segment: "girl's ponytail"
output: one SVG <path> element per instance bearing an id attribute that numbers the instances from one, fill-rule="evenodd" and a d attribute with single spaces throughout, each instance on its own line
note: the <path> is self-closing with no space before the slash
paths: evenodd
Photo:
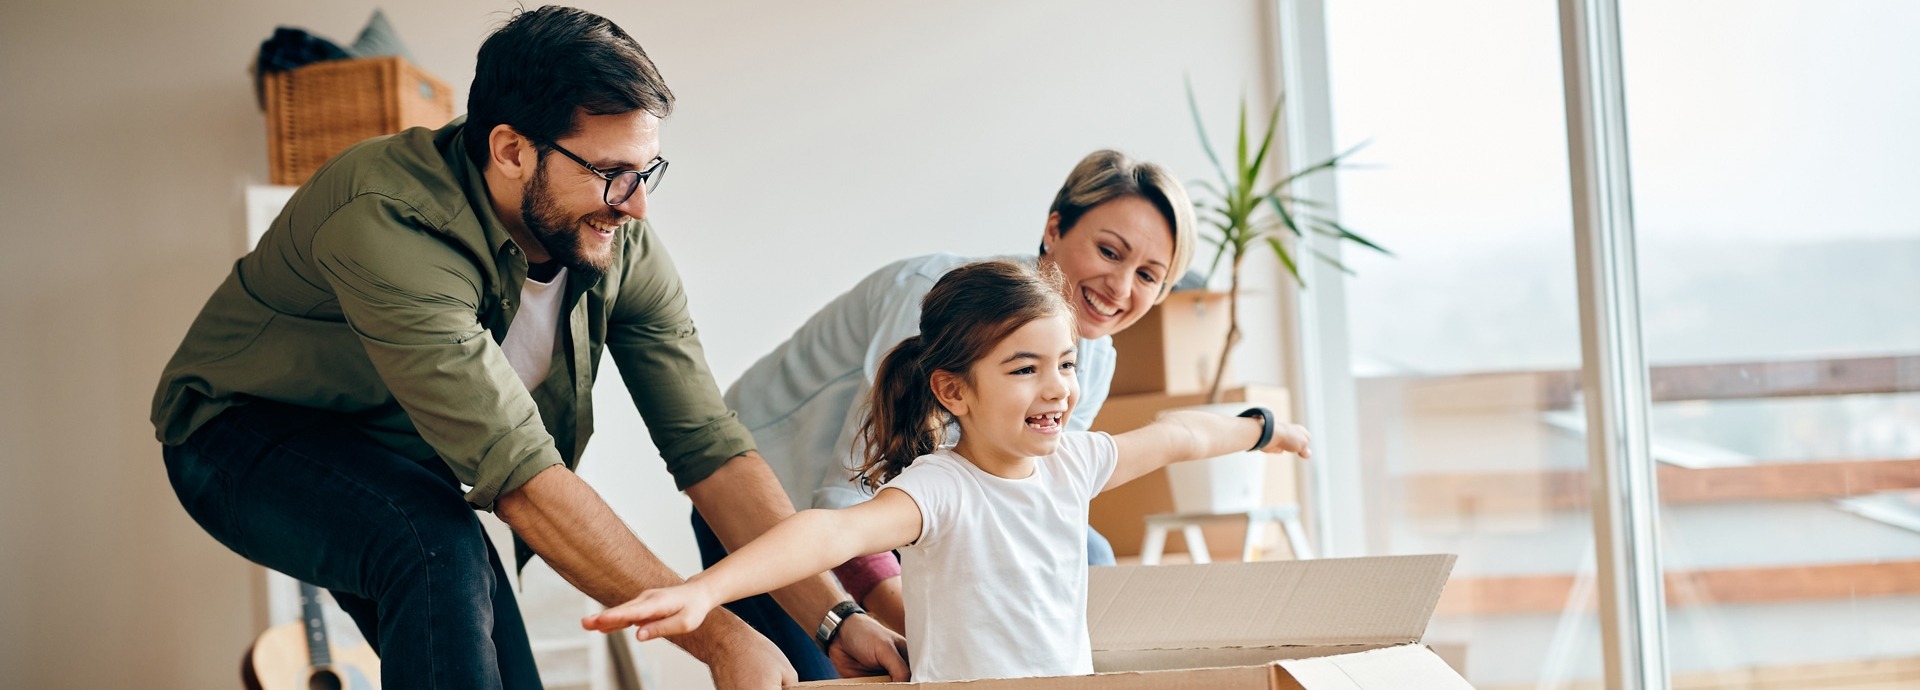
<path id="1" fill-rule="evenodd" d="M 926 348 L 924 336 L 914 335 L 895 346 L 882 360 L 877 370 L 855 446 L 863 449 L 863 463 L 859 470 L 859 482 L 871 492 L 898 474 L 917 458 L 938 449 L 944 429 L 944 410 L 935 398 L 928 384 L 929 376 L 922 363 Z"/>

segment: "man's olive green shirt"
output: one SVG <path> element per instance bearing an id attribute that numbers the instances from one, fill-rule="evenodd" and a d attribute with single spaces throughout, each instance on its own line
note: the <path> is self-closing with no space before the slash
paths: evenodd
<path id="1" fill-rule="evenodd" d="M 529 264 L 494 212 L 480 170 L 469 161 L 461 146 L 463 119 L 436 131 L 419 128 L 357 145 L 327 165 L 298 190 L 253 251 L 241 259 L 203 308 L 163 373 L 151 415 L 161 442 L 176 446 L 225 409 L 260 398 L 344 414 L 369 436 L 408 458 L 440 457 L 470 489 L 466 501 L 484 510 L 552 464 L 576 465 L 593 428 L 591 391 L 603 347 L 609 351 L 663 458 L 681 490 L 704 479 L 730 458 L 754 448 L 750 435 L 724 404 L 707 365 L 677 272 L 647 221 L 627 222 L 615 240 L 613 266 L 597 281 L 571 270 L 549 378 L 529 392 L 499 347 L 515 314 Z"/>

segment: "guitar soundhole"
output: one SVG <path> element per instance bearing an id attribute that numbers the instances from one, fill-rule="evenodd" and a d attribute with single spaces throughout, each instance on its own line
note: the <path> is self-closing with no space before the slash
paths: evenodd
<path id="1" fill-rule="evenodd" d="M 307 685 L 309 690 L 343 690 L 343 682 L 339 675 L 330 670 L 317 670 L 309 677 Z"/>

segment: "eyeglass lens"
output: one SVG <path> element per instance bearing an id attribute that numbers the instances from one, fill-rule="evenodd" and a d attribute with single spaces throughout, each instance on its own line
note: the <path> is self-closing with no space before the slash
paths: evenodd
<path id="1" fill-rule="evenodd" d="M 609 205 L 617 205 L 626 201 L 636 192 L 643 178 L 643 173 L 639 171 L 623 171 L 616 174 L 609 180 L 604 201 Z M 662 159 L 645 172 L 644 176 L 647 192 L 651 194 L 657 189 L 667 166 L 666 160 Z"/>

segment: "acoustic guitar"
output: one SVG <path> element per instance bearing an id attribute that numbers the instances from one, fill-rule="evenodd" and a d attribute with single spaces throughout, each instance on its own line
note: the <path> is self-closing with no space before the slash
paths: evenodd
<path id="1" fill-rule="evenodd" d="M 301 581 L 300 596 L 302 620 L 273 627 L 262 634 L 247 651 L 242 663 L 242 681 L 247 690 L 379 690 L 379 661 L 373 650 L 366 644 L 343 648 L 332 645 L 328 639 L 317 587 Z"/>

